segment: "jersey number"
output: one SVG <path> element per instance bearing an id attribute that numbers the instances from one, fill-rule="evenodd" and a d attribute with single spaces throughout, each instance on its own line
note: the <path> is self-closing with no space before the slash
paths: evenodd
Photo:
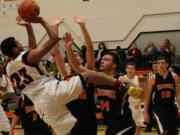
<path id="1" fill-rule="evenodd" d="M 105 110 L 109 112 L 109 101 L 105 101 L 105 102 L 102 100 L 100 100 L 101 110 L 104 111 Z"/>
<path id="2" fill-rule="evenodd" d="M 162 91 L 161 93 L 162 97 L 160 98 L 170 98 L 171 96 L 171 92 L 169 91 Z"/>
<path id="3" fill-rule="evenodd" d="M 23 90 L 26 86 L 32 82 L 33 82 L 33 80 L 31 76 L 26 73 L 26 71 L 27 73 L 26 68 L 24 68 L 20 69 L 16 74 L 16 72 L 11 75 L 10 78 L 13 83 L 15 83 L 17 88 L 19 88 L 19 90 Z M 20 78 L 23 77 L 23 79 Z"/>

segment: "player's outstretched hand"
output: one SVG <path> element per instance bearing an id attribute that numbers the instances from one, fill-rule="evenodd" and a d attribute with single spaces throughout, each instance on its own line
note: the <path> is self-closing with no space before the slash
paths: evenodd
<path id="1" fill-rule="evenodd" d="M 70 33 L 68 32 L 67 31 L 63 37 L 64 43 L 66 48 L 71 48 L 73 43 L 73 39 Z"/>
<path id="2" fill-rule="evenodd" d="M 30 23 L 24 20 L 19 16 L 17 16 L 16 19 L 18 25 L 25 26 L 30 25 Z"/>
<path id="3" fill-rule="evenodd" d="M 52 26 L 57 27 L 62 23 L 63 23 L 64 19 L 65 18 L 59 18 L 59 17 L 55 15 L 56 16 L 54 16 L 50 19 L 51 23 Z"/>
<path id="4" fill-rule="evenodd" d="M 74 17 L 74 21 L 80 25 L 80 26 L 85 25 L 85 20 L 83 16 L 79 14 L 75 14 Z"/>

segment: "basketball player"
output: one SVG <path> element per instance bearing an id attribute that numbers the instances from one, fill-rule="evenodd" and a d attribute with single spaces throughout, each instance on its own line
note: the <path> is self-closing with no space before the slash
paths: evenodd
<path id="1" fill-rule="evenodd" d="M 9 135 L 14 135 L 14 129 L 16 125 L 16 124 L 20 119 L 22 127 L 24 130 L 24 135 L 53 135 L 53 133 L 51 131 L 49 126 L 45 123 L 44 122 L 39 116 L 36 112 L 34 108 L 34 106 L 32 102 L 26 95 L 22 94 L 19 100 L 18 105 L 14 113 L 13 119 L 12 121 Z"/>
<path id="2" fill-rule="evenodd" d="M 78 99 L 71 102 L 67 104 L 68 108 L 77 119 L 78 121 L 71 131 L 71 135 L 96 135 L 97 133 L 97 119 L 95 115 L 95 111 L 96 109 L 94 101 L 94 98 L 95 88 L 93 84 L 86 84 Z M 76 14 L 74 18 L 74 20 L 80 27 L 83 34 L 84 39 L 86 44 L 92 43 L 90 37 L 86 28 L 85 21 L 80 15 Z M 78 52 L 74 52 L 74 56 L 76 56 L 77 60 L 82 64 L 87 64 L 82 62 L 86 61 L 85 60 L 84 61 L 82 57 Z M 91 70 L 93 66 L 89 65 L 86 65 L 87 69 L 89 69 Z M 93 54 L 91 54 L 91 58 L 87 57 L 86 58 L 86 59 L 91 60 Z M 87 51 L 86 53 L 88 53 Z"/>
<path id="3" fill-rule="evenodd" d="M 0 60 L 0 133 L 1 131 L 3 135 L 8 135 L 9 133 L 10 128 L 10 124 L 8 119 L 5 113 L 1 104 L 2 102 L 2 100 L 9 98 L 14 98 L 15 96 L 14 91 L 11 84 L 10 80 L 3 74 L 4 66 L 5 65 L 4 61 Z"/>
<path id="4" fill-rule="evenodd" d="M 13 37 L 9 37 L 2 41 L 1 46 L 1 50 L 3 54 L 11 58 L 11 60 L 8 64 L 6 70 L 7 68 L 7 73 L 10 78 L 12 83 L 14 83 L 17 87 L 19 89 L 31 99 L 35 106 L 36 110 L 46 123 L 52 126 L 57 134 L 61 135 L 65 135 L 71 130 L 74 125 L 76 121 L 75 116 L 74 118 L 68 109 L 67 110 L 66 104 L 75 99 L 79 96 L 82 91 L 83 85 L 84 85 L 84 81 L 88 83 L 92 83 L 100 85 L 105 85 L 115 86 L 120 84 L 120 81 L 111 77 L 92 71 L 87 70 L 82 73 L 77 75 L 73 75 L 65 80 L 59 81 L 52 77 L 48 77 L 46 72 L 42 71 L 42 67 L 38 64 L 41 58 L 50 51 L 53 46 L 57 43 L 59 39 L 57 33 L 53 27 L 49 25 L 49 23 L 42 17 L 38 16 L 29 20 L 30 22 L 35 23 L 40 23 L 44 27 L 48 34 L 49 38 L 42 46 L 37 48 L 30 51 L 24 51 L 21 45 L 17 40 L 17 39 Z M 71 40 L 69 43 L 69 38 L 70 38 L 67 32 L 64 38 L 65 44 L 72 45 Z M 53 25 L 58 25 L 63 21 L 58 18 L 53 18 Z"/>
<path id="5" fill-rule="evenodd" d="M 180 107 L 179 109 L 180 103 L 180 93 L 178 76 L 176 74 L 168 72 L 167 68 L 168 66 L 168 62 L 166 58 L 164 57 L 159 57 L 157 60 L 158 69 L 158 73 L 150 77 L 149 82 L 149 90 L 146 94 L 145 99 L 144 118 L 147 123 L 150 121 L 148 111 L 149 102 L 151 97 L 151 92 L 152 94 L 152 110 L 158 125 L 158 131 L 160 135 L 178 135 L 177 124 L 176 115 L 180 116 Z M 178 109 L 177 111 L 177 106 L 174 104 L 175 98 L 175 96 L 178 104 Z"/>
<path id="6" fill-rule="evenodd" d="M 123 134 L 127 135 L 131 134 L 133 135 L 135 131 L 135 124 L 133 119 L 131 115 L 131 111 L 128 106 L 128 102 L 127 99 L 124 99 L 125 91 L 122 90 L 114 86 L 104 83 L 104 87 L 103 85 L 97 85 L 97 94 L 99 102 L 101 106 L 101 110 L 102 110 L 105 122 L 105 123 L 108 127 L 107 128 L 106 134 L 109 135 L 109 134 L 113 135 L 118 134 Z M 103 75 L 110 75 L 108 76 L 119 78 L 116 71 L 118 59 L 118 57 L 115 53 L 108 52 L 107 54 L 105 53 L 102 59 L 101 63 L 101 71 L 104 72 L 99 74 Z M 74 59 L 71 45 L 73 40 L 70 35 L 66 35 L 70 37 L 67 39 L 69 43 L 65 43 L 69 61 L 70 61 L 71 65 L 74 65 L 73 68 L 76 72 L 80 72 L 87 69 L 81 65 L 78 65 L 76 59 Z M 121 81 L 133 83 L 127 78 L 121 76 Z M 125 103 L 122 101 L 126 101 Z"/>
<path id="7" fill-rule="evenodd" d="M 128 102 L 129 100 L 129 106 L 132 112 L 133 119 L 135 120 L 136 126 L 136 135 L 140 135 L 141 130 L 140 128 L 144 126 L 143 121 L 144 123 L 143 112 L 143 111 L 140 105 L 143 101 L 142 99 L 136 99 L 132 97 L 129 97 Z M 127 62 L 126 69 L 126 73 L 128 73 L 124 76 L 128 78 L 135 83 L 135 86 L 138 87 L 139 87 L 139 77 L 135 75 L 135 72 L 136 68 L 134 63 L 133 62 L 129 62 L 128 64 Z"/>

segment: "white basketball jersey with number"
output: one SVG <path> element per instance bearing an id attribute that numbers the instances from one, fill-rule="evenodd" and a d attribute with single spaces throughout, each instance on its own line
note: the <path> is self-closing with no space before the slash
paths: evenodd
<path id="1" fill-rule="evenodd" d="M 7 70 L 7 74 L 14 86 L 20 90 L 25 94 L 29 95 L 32 99 L 33 95 L 37 95 L 37 92 L 43 88 L 44 86 L 43 84 L 52 79 L 54 78 L 50 77 L 47 77 L 48 73 L 45 69 L 43 65 L 41 63 L 37 66 L 34 66 L 26 65 L 22 58 L 22 56 L 28 51 L 24 51 L 15 59 L 9 62 L 6 69 Z"/>
<path id="2" fill-rule="evenodd" d="M 68 109 L 67 110 L 66 104 L 75 99 L 79 96 L 82 91 L 83 86 L 81 81 L 80 76 L 75 76 L 68 79 L 70 80 L 65 80 L 60 82 L 56 79 L 53 77 L 47 77 L 48 73 L 44 70 L 43 71 L 44 67 L 40 65 L 38 66 L 30 66 L 25 64 L 23 60 L 27 61 L 23 58 L 27 55 L 25 50 L 17 58 L 7 64 L 7 73 L 9 77 L 14 84 L 18 88 L 32 100 L 34 104 L 36 110 L 40 115 L 46 123 L 53 126 L 58 135 L 65 135 L 71 130 L 75 123 L 76 119 L 72 115 Z"/>

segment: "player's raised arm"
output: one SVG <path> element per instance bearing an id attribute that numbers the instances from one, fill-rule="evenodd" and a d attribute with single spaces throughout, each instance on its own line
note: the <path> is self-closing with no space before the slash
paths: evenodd
<path id="1" fill-rule="evenodd" d="M 95 58 L 94 54 L 92 41 L 90 36 L 88 32 L 85 24 L 85 20 L 83 16 L 79 14 L 75 14 L 75 15 L 74 19 L 76 23 L 80 25 L 81 31 L 82 31 L 86 46 L 87 50 L 86 48 L 86 65 L 87 69 L 94 70 L 95 70 Z"/>
<path id="2" fill-rule="evenodd" d="M 36 41 L 33 29 L 31 23 L 23 20 L 21 17 L 17 16 L 16 19 L 18 25 L 25 26 L 27 31 L 28 37 L 28 50 L 36 49 L 37 47 Z"/>
<path id="3" fill-rule="evenodd" d="M 29 52 L 28 56 L 27 57 L 27 62 L 30 64 L 37 64 L 43 56 L 49 52 L 52 48 L 59 40 L 58 35 L 54 28 L 51 26 L 49 24 L 45 19 L 39 16 L 35 18 L 31 19 L 33 20 L 28 20 L 35 23 L 39 23 L 44 27 L 48 34 L 49 38 L 42 46 Z"/>
<path id="4" fill-rule="evenodd" d="M 59 49 L 60 44 L 58 41 L 54 47 L 53 46 L 52 53 L 55 55 L 56 65 L 60 74 L 61 78 L 63 78 L 67 75 L 67 71 L 66 68 L 65 63 L 60 50 Z M 59 33 L 58 26 L 62 23 L 63 23 L 64 18 L 63 20 L 63 18 L 61 19 L 56 16 L 55 16 L 51 18 L 51 21 L 52 25 L 56 31 L 58 33 Z"/>
<path id="5" fill-rule="evenodd" d="M 67 32 L 63 37 L 66 50 L 68 58 L 68 61 L 71 67 L 76 73 L 80 73 L 85 71 L 86 70 L 84 66 L 82 66 L 80 62 L 74 57 L 74 54 L 72 48 L 73 38 L 72 38 L 70 33 Z"/>

